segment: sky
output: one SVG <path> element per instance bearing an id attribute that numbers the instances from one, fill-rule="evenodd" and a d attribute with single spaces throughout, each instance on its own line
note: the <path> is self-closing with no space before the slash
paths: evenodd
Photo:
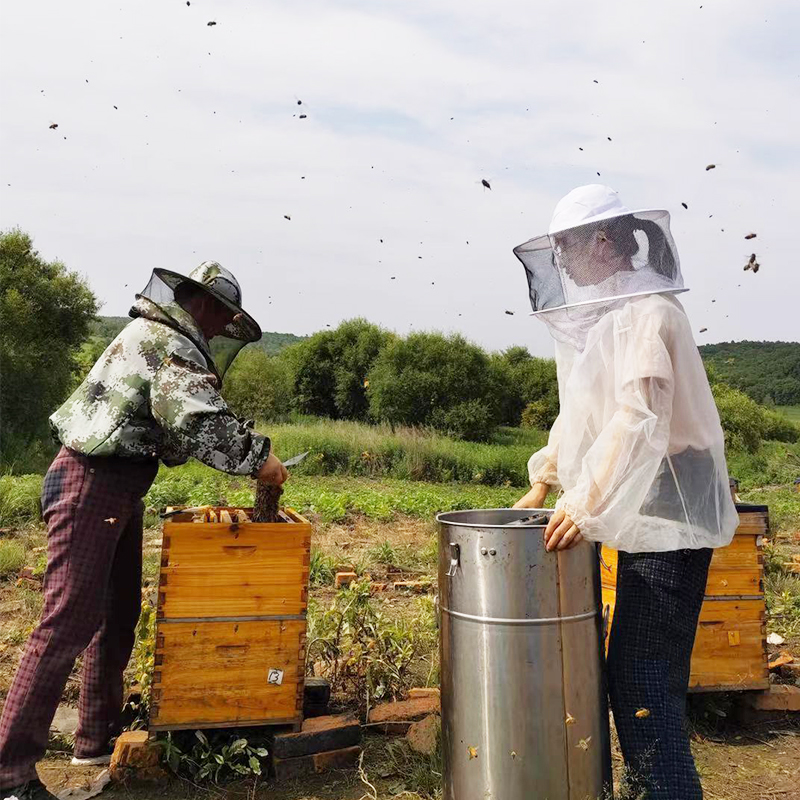
<path id="1" fill-rule="evenodd" d="M 613 3 L 539 0 L 311 0 L 244 2 L 239 0 L 7 1 L 0 17 L 0 229 L 19 227 L 31 234 L 40 253 L 86 276 L 107 315 L 124 315 L 156 266 L 184 273 L 209 258 L 231 269 L 243 285 L 244 305 L 265 330 L 307 334 L 359 315 L 401 334 L 417 329 L 458 332 L 492 350 L 522 344 L 540 356 L 553 352 L 547 328 L 531 316 L 523 268 L 512 254 L 512 247 L 547 230 L 556 201 L 577 185 L 602 182 L 617 189 L 627 207 L 669 209 L 688 293 L 682 296 L 699 344 L 723 340 L 800 340 L 798 251 L 800 91 L 800 7 L 795 0 L 619 0 Z M 762 267 L 757 275 L 742 269 L 753 251 Z"/>

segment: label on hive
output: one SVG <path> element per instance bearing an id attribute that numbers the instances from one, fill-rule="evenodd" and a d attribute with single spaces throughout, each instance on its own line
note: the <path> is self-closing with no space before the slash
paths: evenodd
<path id="1" fill-rule="evenodd" d="M 284 674 L 283 670 L 273 668 L 269 669 L 268 676 L 268 683 L 274 685 L 282 686 Z"/>

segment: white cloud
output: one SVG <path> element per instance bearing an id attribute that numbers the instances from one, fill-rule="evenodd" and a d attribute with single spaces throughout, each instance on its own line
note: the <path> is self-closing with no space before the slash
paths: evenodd
<path id="1" fill-rule="evenodd" d="M 576 184 L 601 181 L 619 188 L 627 205 L 669 207 L 688 283 L 695 289 L 684 298 L 696 328 L 710 328 L 699 341 L 750 338 L 798 339 L 792 292 L 800 288 L 790 234 L 795 226 L 797 55 L 790 29 L 799 17 L 789 1 L 754 4 L 738 0 L 664 3 L 516 2 L 300 2 L 291 4 L 155 0 L 119 7 L 96 0 L 74 7 L 51 1 L 6 7 L 4 33 L 2 225 L 19 224 L 35 236 L 40 251 L 86 273 L 110 313 L 123 313 L 154 265 L 187 271 L 204 258 L 217 258 L 241 276 L 247 305 L 266 329 L 309 332 L 358 314 L 398 330 L 433 327 L 458 330 L 493 348 L 522 342 L 538 353 L 551 349 L 545 327 L 529 319 L 523 273 L 510 252 L 513 245 L 546 228 L 555 202 Z M 741 270 L 752 247 L 742 237 L 752 229 L 762 268 L 757 277 Z"/>

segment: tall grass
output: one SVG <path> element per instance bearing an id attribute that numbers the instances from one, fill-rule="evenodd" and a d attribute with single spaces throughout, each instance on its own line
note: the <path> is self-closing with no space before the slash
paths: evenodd
<path id="1" fill-rule="evenodd" d="M 26 553 L 23 544 L 15 540 L 10 540 L 0 539 L 0 578 L 4 578 L 12 575 L 16 575 L 23 566 L 25 562 Z"/>
<path id="2" fill-rule="evenodd" d="M 272 437 L 277 456 L 284 459 L 308 450 L 310 455 L 293 471 L 302 475 L 348 475 L 368 477 L 389 477 L 407 480 L 472 483 L 491 485 L 524 485 L 527 481 L 527 462 L 531 454 L 545 443 L 547 435 L 544 431 L 500 428 L 491 443 L 473 443 L 454 440 L 439 434 L 408 428 L 392 428 L 387 425 L 372 426 L 354 422 L 311 419 L 297 423 L 264 425 L 262 431 Z"/>
<path id="3" fill-rule="evenodd" d="M 16 476 L 8 474 L 0 476 L 0 526 L 19 524 L 39 519 L 39 500 L 42 488 L 43 476 L 38 474 L 20 475 Z"/>

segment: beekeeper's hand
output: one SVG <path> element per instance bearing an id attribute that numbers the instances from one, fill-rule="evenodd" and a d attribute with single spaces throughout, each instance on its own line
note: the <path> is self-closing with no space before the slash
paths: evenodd
<path id="1" fill-rule="evenodd" d="M 569 549 L 579 543 L 583 538 L 578 528 L 567 514 L 561 509 L 557 509 L 551 517 L 545 530 L 544 535 L 545 549 L 548 551 Z"/>
<path id="2" fill-rule="evenodd" d="M 543 508 L 550 486 L 545 483 L 536 483 L 524 496 L 514 504 L 513 508 Z"/>
<path id="3" fill-rule="evenodd" d="M 257 475 L 258 480 L 268 484 L 279 486 L 283 484 L 288 478 L 288 472 L 279 459 L 271 452 L 267 460 L 262 466 Z"/>

